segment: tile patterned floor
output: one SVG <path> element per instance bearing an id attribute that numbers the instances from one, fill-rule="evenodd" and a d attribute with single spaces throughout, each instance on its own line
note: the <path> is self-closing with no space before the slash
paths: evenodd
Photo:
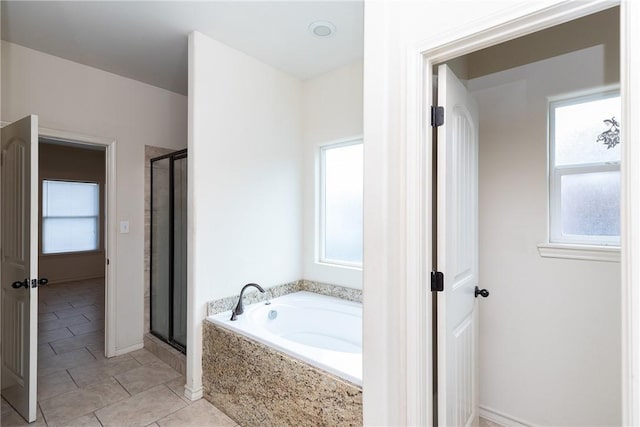
<path id="1" fill-rule="evenodd" d="M 27 424 L 3 398 L 2 401 L 1 425 L 5 427 L 16 426 L 119 426 L 192 426 L 196 427 L 213 426 L 237 426 L 235 422 L 205 400 L 190 401 L 183 396 L 184 377 L 145 349 L 108 359 L 104 357 L 104 288 L 102 280 L 88 280 L 47 286 L 39 289 L 38 404 L 38 420 L 32 424 Z"/>
<path id="2" fill-rule="evenodd" d="M 479 427 L 505 427 L 500 424 L 494 422 L 481 417 L 479 419 Z"/>

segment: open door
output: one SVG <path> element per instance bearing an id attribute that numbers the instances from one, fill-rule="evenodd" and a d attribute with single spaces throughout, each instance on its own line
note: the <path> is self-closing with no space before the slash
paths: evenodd
<path id="1" fill-rule="evenodd" d="M 438 269 L 444 276 L 444 291 L 437 293 L 437 376 L 438 426 L 469 426 L 478 424 L 477 371 L 477 345 L 478 319 L 475 307 L 476 288 L 478 281 L 478 119 L 476 103 L 467 92 L 466 88 L 446 65 L 440 65 L 438 71 L 438 103 L 444 110 L 444 123 L 437 130 L 437 261 Z"/>
<path id="2" fill-rule="evenodd" d="M 46 279 L 38 281 L 38 116 L 30 116 L 4 127 L 1 131 L 1 196 L 0 200 L 1 246 L 0 252 L 1 264 L 2 344 L 2 395 L 29 423 L 36 420 L 37 389 L 37 318 L 38 314 L 37 285 L 46 283 Z"/>

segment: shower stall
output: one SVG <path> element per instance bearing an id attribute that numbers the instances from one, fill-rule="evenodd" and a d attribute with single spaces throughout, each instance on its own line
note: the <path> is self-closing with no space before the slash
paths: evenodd
<path id="1" fill-rule="evenodd" d="M 187 279 L 187 149 L 151 159 L 151 165 L 150 263 L 150 325 L 151 333 L 186 354 Z"/>

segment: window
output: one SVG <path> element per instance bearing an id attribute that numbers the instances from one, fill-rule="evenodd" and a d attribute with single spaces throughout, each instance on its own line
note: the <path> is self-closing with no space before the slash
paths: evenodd
<path id="1" fill-rule="evenodd" d="M 90 183 L 63 181 L 43 180 L 42 201 L 42 254 L 65 253 L 97 250 L 99 246 L 99 185 L 95 183 Z"/>
<path id="2" fill-rule="evenodd" d="M 550 103 L 550 243 L 620 246 L 620 167 L 621 153 L 619 141 L 620 95 L 616 92 L 607 92 L 594 95 L 572 98 Z"/>
<path id="3" fill-rule="evenodd" d="M 358 267 L 362 266 L 363 254 L 363 147 L 362 140 L 320 147 L 320 209 L 319 246 L 320 262 Z"/>

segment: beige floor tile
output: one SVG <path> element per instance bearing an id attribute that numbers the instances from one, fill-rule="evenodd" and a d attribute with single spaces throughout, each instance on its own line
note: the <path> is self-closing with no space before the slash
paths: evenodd
<path id="1" fill-rule="evenodd" d="M 87 334 L 61 339 L 51 342 L 51 346 L 57 354 L 65 353 L 80 349 L 88 345 L 104 342 L 104 334 L 101 332 L 93 332 Z"/>
<path id="2" fill-rule="evenodd" d="M 81 308 L 87 306 L 94 305 L 99 307 L 104 305 L 104 299 L 100 297 L 97 296 L 93 297 L 84 297 L 69 301 L 70 304 L 75 308 Z"/>
<path id="3" fill-rule="evenodd" d="M 479 426 L 482 427 L 503 427 L 502 425 L 486 419 L 481 417 L 479 419 Z"/>
<path id="4" fill-rule="evenodd" d="M 48 304 L 44 303 L 39 304 L 39 313 L 52 313 L 56 311 L 63 310 L 65 310 L 73 308 L 71 305 L 65 302 L 65 303 L 52 304 Z"/>
<path id="5" fill-rule="evenodd" d="M 3 397 L 1 400 L 1 415 L 3 415 L 3 416 L 10 413 L 13 409 Z"/>
<path id="6" fill-rule="evenodd" d="M 102 320 L 98 321 L 92 321 L 90 322 L 83 316 L 87 322 L 87 323 L 72 326 L 68 326 L 68 328 L 75 336 L 86 334 L 91 332 L 104 331 L 104 323 Z"/>
<path id="7" fill-rule="evenodd" d="M 68 372 L 79 387 L 84 387 L 102 382 L 107 381 L 112 377 L 118 374 L 126 372 L 141 366 L 137 361 L 132 358 L 128 357 L 127 358 L 114 360 L 106 359 L 102 361 L 96 361 L 95 364 L 91 364 L 80 367 L 68 369 Z"/>
<path id="8" fill-rule="evenodd" d="M 62 310 L 56 310 L 55 313 L 60 319 L 82 315 L 86 313 L 91 313 L 104 312 L 100 309 L 94 305 L 89 306 L 85 306 L 76 308 L 70 308 Z"/>
<path id="9" fill-rule="evenodd" d="M 85 415 L 74 419 L 62 424 L 63 426 L 68 427 L 100 427 L 102 426 L 94 414 L 92 413 Z"/>
<path id="10" fill-rule="evenodd" d="M 46 343 L 38 345 L 38 360 L 41 360 L 45 358 L 51 357 L 56 355 L 52 348 L 48 343 Z"/>
<path id="11" fill-rule="evenodd" d="M 162 362 L 158 363 L 151 363 L 115 376 L 115 377 L 129 393 L 133 395 L 144 391 L 182 375 Z"/>
<path id="12" fill-rule="evenodd" d="M 2 400 L 3 408 L 2 412 L 1 425 L 3 427 L 20 427 L 24 426 L 35 427 L 47 427 L 41 411 L 39 407 L 37 410 L 36 421 L 30 424 L 25 421 L 3 398 Z"/>
<path id="13" fill-rule="evenodd" d="M 73 367 L 80 366 L 90 363 L 94 363 L 96 360 L 88 350 L 83 348 L 78 350 L 62 354 L 59 354 L 45 359 L 39 360 L 38 367 L 38 372 L 39 376 L 43 376 L 61 370 Z"/>
<path id="14" fill-rule="evenodd" d="M 87 344 L 86 349 L 98 360 L 105 359 L 106 361 L 104 346 L 104 342 L 101 343 L 88 345 Z M 128 355 L 131 353 L 127 354 Z"/>
<path id="15" fill-rule="evenodd" d="M 66 298 L 58 292 L 51 292 L 45 293 L 43 289 L 39 290 L 39 302 L 44 304 L 53 305 L 63 304 L 67 302 Z"/>
<path id="16" fill-rule="evenodd" d="M 147 350 L 145 349 L 140 349 L 129 353 L 130 355 L 144 365 L 154 363 L 163 363 L 159 358 Z"/>
<path id="17" fill-rule="evenodd" d="M 96 411 L 96 415 L 103 426 L 146 426 L 153 422 L 170 414 L 186 406 L 186 404 L 164 385 L 160 385 L 151 389 L 133 396 L 117 403 Z"/>
<path id="18" fill-rule="evenodd" d="M 39 403 L 46 420 L 49 425 L 66 425 L 72 420 L 127 398 L 130 395 L 114 380 L 111 381 L 79 389 L 44 400 Z"/>
<path id="19" fill-rule="evenodd" d="M 79 304 L 83 303 L 88 300 L 98 301 L 102 299 L 102 295 L 98 292 L 93 290 L 89 290 L 89 291 L 70 296 L 68 297 L 67 302 L 68 302 L 75 306 Z"/>
<path id="20" fill-rule="evenodd" d="M 67 338 L 74 336 L 67 328 L 59 328 L 61 329 L 56 329 L 48 331 L 38 332 L 38 339 L 40 343 L 48 343 Z"/>
<path id="21" fill-rule="evenodd" d="M 181 376 L 166 382 L 165 385 L 168 387 L 177 395 L 184 401 L 188 404 L 192 404 L 193 402 L 184 396 L 184 388 L 186 381 L 184 377 Z"/>
<path id="22" fill-rule="evenodd" d="M 234 421 L 206 400 L 201 399 L 191 405 L 177 411 L 158 421 L 159 427 L 191 427 L 214 426 L 223 426 L 234 427 L 237 423 Z"/>
<path id="23" fill-rule="evenodd" d="M 62 370 L 45 376 L 40 376 L 38 379 L 37 392 L 39 401 L 52 397 L 59 394 L 63 394 L 77 389 L 76 385 L 66 370 Z"/>
<path id="24" fill-rule="evenodd" d="M 57 320 L 58 318 L 53 311 L 48 313 L 39 313 L 38 318 L 38 322 L 53 320 Z"/>
<path id="25" fill-rule="evenodd" d="M 103 310 L 90 310 L 92 311 L 87 311 L 83 313 L 83 315 L 92 321 L 96 321 L 100 320 L 104 321 L 105 319 L 105 314 Z"/>
<path id="26" fill-rule="evenodd" d="M 67 327 L 70 326 L 77 325 L 86 324 L 90 322 L 87 318 L 81 315 L 64 318 L 49 320 L 45 320 L 39 319 L 38 330 L 43 332 Z"/>

